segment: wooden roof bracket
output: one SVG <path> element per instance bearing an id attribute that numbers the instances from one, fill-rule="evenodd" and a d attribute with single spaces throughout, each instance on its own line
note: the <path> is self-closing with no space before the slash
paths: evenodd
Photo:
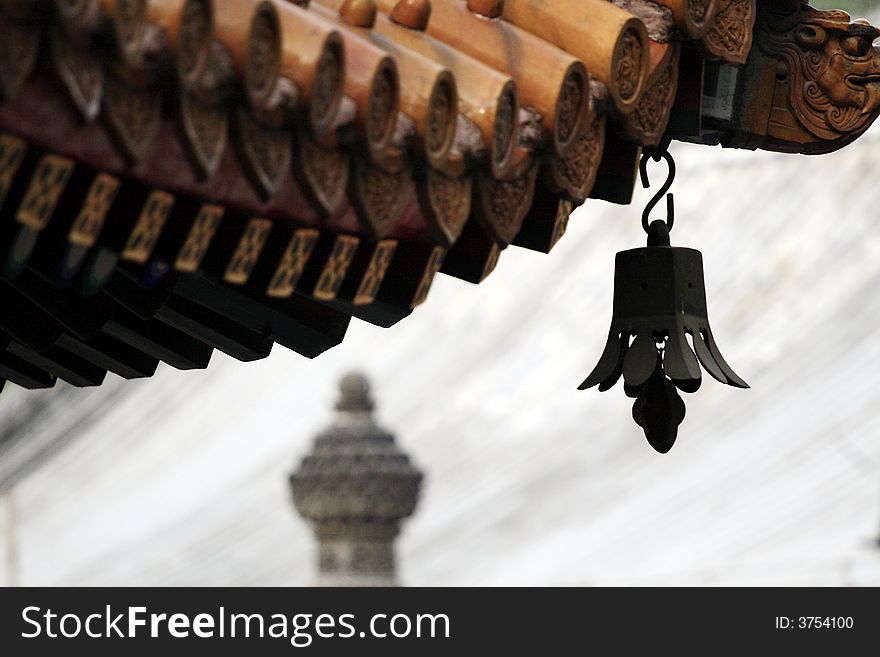
<path id="1" fill-rule="evenodd" d="M 852 22 L 846 12 L 821 10 L 793 3 L 761 3 L 758 9 L 754 45 L 743 68 L 735 70 L 724 64 L 713 71 L 713 86 L 705 90 L 703 119 L 707 131 L 700 141 L 720 143 L 730 147 L 810 154 L 828 153 L 845 146 L 864 132 L 880 114 L 880 49 L 872 45 L 880 31 L 863 20 Z"/>

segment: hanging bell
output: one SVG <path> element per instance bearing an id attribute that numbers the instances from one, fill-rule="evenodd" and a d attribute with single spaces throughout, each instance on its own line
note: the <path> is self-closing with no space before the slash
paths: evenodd
<path id="1" fill-rule="evenodd" d="M 647 222 L 647 216 L 654 204 L 668 188 L 674 175 L 674 165 L 666 152 L 671 177 L 645 210 L 642 221 L 648 232 L 647 247 L 619 252 L 616 256 L 612 322 L 606 346 L 598 364 L 578 389 L 598 386 L 600 391 L 608 390 L 623 376 L 625 394 L 636 399 L 633 408 L 633 419 L 642 427 L 651 446 L 659 452 L 666 453 L 671 449 L 685 415 L 685 405 L 678 392 L 694 393 L 700 386 L 702 380 L 700 364 L 713 377 L 723 383 L 742 388 L 749 387 L 729 366 L 720 352 L 709 324 L 701 253 L 694 249 L 670 246 L 669 232 L 672 216 L 672 194 L 667 196 L 669 219 Z M 642 159 L 643 183 L 647 180 Z"/>

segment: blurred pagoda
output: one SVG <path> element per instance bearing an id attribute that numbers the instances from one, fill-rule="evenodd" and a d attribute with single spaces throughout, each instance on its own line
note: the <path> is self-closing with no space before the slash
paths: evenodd
<path id="1" fill-rule="evenodd" d="M 316 584 L 323 586 L 397 586 L 395 565 L 394 542 L 400 530 L 401 521 L 413 513 L 418 499 L 422 475 L 395 443 L 395 437 L 377 425 L 373 417 L 374 403 L 370 396 L 368 380 L 362 374 L 349 374 L 341 380 L 335 420 L 328 428 L 317 436 L 311 451 L 290 478 L 295 508 L 311 525 L 319 544 L 319 576 Z"/>

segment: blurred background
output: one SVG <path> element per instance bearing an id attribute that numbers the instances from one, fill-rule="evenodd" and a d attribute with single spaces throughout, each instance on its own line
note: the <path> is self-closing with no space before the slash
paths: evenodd
<path id="1" fill-rule="evenodd" d="M 843 9 L 851 13 L 853 18 L 857 18 L 866 13 L 872 14 L 876 12 L 878 4 L 877 0 L 812 0 L 809 4 L 818 8 L 829 9 Z"/>
<path id="2" fill-rule="evenodd" d="M 710 320 L 725 358 L 753 387 L 742 391 L 707 380 L 701 390 L 685 399 L 689 411 L 670 454 L 655 453 L 631 418 L 631 403 L 619 385 L 606 393 L 576 390 L 602 352 L 610 321 L 615 251 L 644 245 L 639 215 L 651 193 L 640 190 L 629 208 L 590 200 L 573 214 L 567 234 L 548 256 L 514 248 L 505 251 L 494 274 L 478 287 L 439 275 L 426 304 L 390 330 L 354 321 L 343 344 L 311 362 L 276 345 L 269 359 L 245 365 L 216 352 L 207 371 L 180 372 L 163 365 L 152 380 L 122 381 L 110 375 L 102 387 L 83 390 L 62 384 L 39 393 L 7 386 L 0 396 L 0 585 L 304 585 L 314 583 L 316 546 L 311 531 L 292 508 L 287 477 L 331 418 L 339 376 L 354 368 L 370 376 L 381 422 L 425 474 L 419 506 L 398 540 L 399 578 L 408 585 L 880 585 L 880 225 L 877 212 L 880 127 L 836 154 L 812 157 L 736 151 L 674 143 L 676 220 L 672 243 L 703 251 Z M 834 0 L 816 5 L 848 6 L 856 15 L 876 3 Z"/>

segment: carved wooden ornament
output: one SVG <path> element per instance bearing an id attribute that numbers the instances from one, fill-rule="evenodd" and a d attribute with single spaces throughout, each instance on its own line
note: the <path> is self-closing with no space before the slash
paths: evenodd
<path id="1" fill-rule="evenodd" d="M 294 173 L 298 182 L 316 209 L 324 215 L 329 215 L 339 208 L 344 199 L 349 176 L 349 157 L 341 148 L 321 146 L 306 130 L 298 130 L 294 138 L 294 156 L 292 161 Z"/>
<path id="2" fill-rule="evenodd" d="M 45 155 L 39 161 L 22 200 L 16 213 L 16 219 L 19 223 L 37 231 L 43 230 L 51 218 L 66 187 L 73 173 L 75 166 L 73 160 L 55 155 Z"/>
<path id="3" fill-rule="evenodd" d="M 107 215 L 116 197 L 120 184 L 120 179 L 105 173 L 99 173 L 95 177 L 90 187 L 85 200 L 71 227 L 67 238 L 70 243 L 89 248 L 94 245 L 103 227 Z"/>
<path id="4" fill-rule="evenodd" d="M 183 93 L 180 98 L 179 122 L 184 136 L 185 150 L 199 179 L 208 179 L 216 172 L 227 144 L 228 126 L 228 111 L 225 105 L 201 103 L 195 94 Z"/>
<path id="5" fill-rule="evenodd" d="M 418 285 L 411 301 L 410 307 L 414 308 L 424 303 L 427 298 L 429 292 L 437 273 L 441 270 L 446 253 L 446 249 L 439 247 L 435 247 L 431 252 Z"/>
<path id="6" fill-rule="evenodd" d="M 410 184 L 410 175 L 407 169 L 392 174 L 378 166 L 368 163 L 362 156 L 352 156 L 352 170 L 349 180 L 349 198 L 364 229 L 375 239 L 380 239 L 386 236 L 403 214 L 406 206 L 407 196 L 406 191 Z"/>
<path id="7" fill-rule="evenodd" d="M 193 25 L 183 24 L 181 38 L 185 39 L 189 32 L 194 32 L 194 43 L 187 45 L 183 41 L 178 51 L 178 66 L 182 89 L 179 96 L 178 120 L 182 133 L 185 150 L 198 177 L 205 180 L 216 172 L 226 148 L 231 100 L 232 63 L 229 56 L 216 42 L 207 47 L 203 46 L 204 35 L 197 38 L 204 30 L 203 22 L 207 19 L 202 10 L 189 9 L 203 7 L 203 2 L 190 0 L 185 4 Z"/>
<path id="8" fill-rule="evenodd" d="M 315 298 L 324 301 L 330 301 L 336 298 L 338 292 L 345 278 L 360 243 L 360 239 L 356 237 L 347 235 L 340 235 L 336 238 L 329 256 L 324 266 L 312 293 Z"/>
<path id="9" fill-rule="evenodd" d="M 432 234 L 437 243 L 447 248 L 453 244 L 460 234 L 470 214 L 473 183 L 473 177 L 470 173 L 456 177 L 449 177 L 432 169 L 427 169 L 423 178 L 417 182 L 419 205 L 432 230 Z"/>
<path id="10" fill-rule="evenodd" d="M 70 99 L 82 118 L 87 121 L 95 119 L 99 115 L 104 87 L 104 72 L 100 61 L 85 49 L 77 46 L 57 32 L 50 39 L 52 61 L 56 71 L 65 88 Z"/>
<path id="11" fill-rule="evenodd" d="M 541 176 L 544 183 L 552 190 L 578 203 L 583 202 L 591 192 L 603 155 L 606 130 L 606 120 L 604 115 L 596 115 L 591 125 L 583 132 L 570 153 L 563 157 L 552 155 L 546 157 L 541 167 Z"/>
<path id="12" fill-rule="evenodd" d="M 238 285 L 243 285 L 247 283 L 254 268 L 267 241 L 272 228 L 272 222 L 266 219 L 256 218 L 249 221 L 232 257 L 229 261 L 223 277 L 224 281 Z"/>
<path id="13" fill-rule="evenodd" d="M 206 77 L 212 75 L 204 70 L 217 64 L 211 62 L 213 49 L 216 54 L 216 49 L 212 47 L 213 2 L 209 0 L 185 0 L 176 41 L 176 65 L 178 77 L 183 87 L 189 90 L 202 86 Z"/>
<path id="14" fill-rule="evenodd" d="M 178 254 L 174 264 L 175 270 L 192 274 L 197 271 L 203 260 L 222 220 L 225 210 L 221 205 L 206 204 L 201 207 L 186 239 Z"/>
<path id="15" fill-rule="evenodd" d="M 374 248 L 367 267 L 358 285 L 352 301 L 353 305 L 368 305 L 374 302 L 398 246 L 398 240 L 389 239 L 379 241 Z"/>
<path id="16" fill-rule="evenodd" d="M 240 107 L 235 109 L 235 144 L 241 161 L 248 176 L 261 198 L 267 199 L 274 196 L 284 177 L 290 171 L 292 152 L 290 131 L 267 128 L 254 120 L 246 109 Z"/>
<path id="17" fill-rule="evenodd" d="M 680 43 L 658 44 L 652 42 L 652 71 L 645 91 L 636 107 L 623 123 L 623 135 L 644 145 L 656 145 L 660 143 L 669 120 L 676 94 L 680 55 Z"/>
<path id="18" fill-rule="evenodd" d="M 161 125 L 161 96 L 157 92 L 132 88 L 111 76 L 107 76 L 102 115 L 112 136 L 124 157 L 133 163 L 143 158 L 152 146 L 159 132 Z"/>
<path id="19" fill-rule="evenodd" d="M 717 0 L 717 6 L 715 18 L 702 42 L 704 48 L 708 56 L 717 58 L 731 63 L 740 64 L 745 62 L 752 44 L 752 31 L 756 14 L 756 0 Z"/>
<path id="20" fill-rule="evenodd" d="M 495 240 L 505 245 L 510 243 L 519 231 L 525 216 L 531 206 L 538 169 L 537 164 L 532 164 L 523 176 L 507 181 L 497 180 L 478 173 L 474 207 L 475 215 L 486 230 Z"/>
<path id="21" fill-rule="evenodd" d="M 15 176 L 19 169 L 23 161 L 28 149 L 26 142 L 14 136 L 4 133 L 0 133 L 0 209 L 2 209 L 4 202 L 12 184 Z"/>
<path id="22" fill-rule="evenodd" d="M 33 71 L 39 53 L 40 39 L 40 29 L 25 25 L 16 25 L 0 16 L 0 99 L 9 98 L 17 94 L 21 87 Z"/>
<path id="23" fill-rule="evenodd" d="M 704 37 L 714 22 L 719 0 L 657 0 L 658 4 L 668 7 L 671 11 L 676 27 L 689 39 L 699 39 Z"/>
<path id="24" fill-rule="evenodd" d="M 121 259 L 140 264 L 145 264 L 155 248 L 175 201 L 174 195 L 160 191 L 153 191 L 148 196 L 121 254 Z"/>
<path id="25" fill-rule="evenodd" d="M 274 298 L 287 298 L 293 294 L 318 241 L 320 231 L 313 229 L 303 229 L 295 230 L 281 261 L 266 290 L 267 296 Z"/>
<path id="26" fill-rule="evenodd" d="M 779 151 L 818 154 L 834 151 L 851 142 L 865 131 L 880 114 L 880 49 L 872 45 L 880 34 L 880 30 L 862 21 L 850 22 L 849 15 L 841 11 L 821 11 L 802 4 L 796 12 L 775 12 L 772 7 L 762 8 L 755 31 L 757 42 L 743 71 L 734 123 L 736 134 L 727 145 Z"/>

